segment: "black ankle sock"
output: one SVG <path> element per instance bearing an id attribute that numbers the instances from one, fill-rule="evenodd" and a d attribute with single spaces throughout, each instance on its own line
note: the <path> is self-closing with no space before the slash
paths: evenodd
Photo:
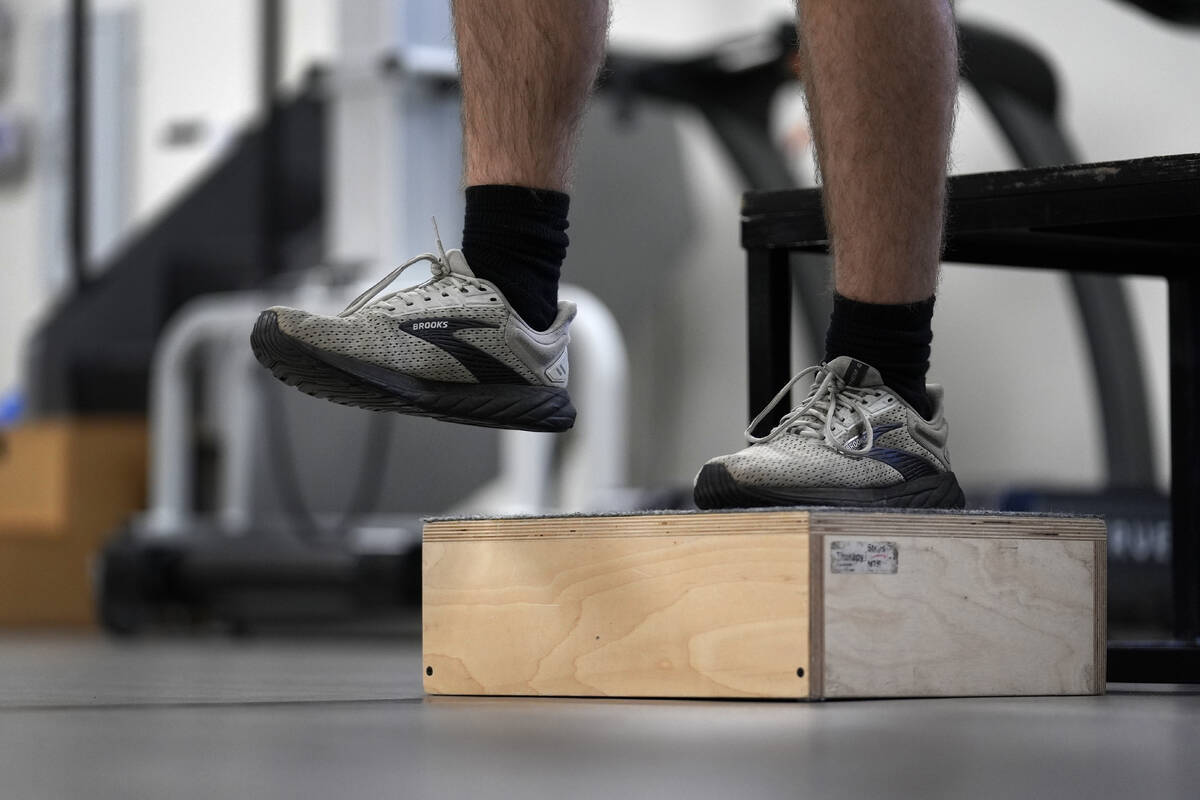
<path id="1" fill-rule="evenodd" d="M 479 277 L 496 284 L 517 313 L 535 330 L 546 330 L 557 316 L 557 291 L 560 272 L 569 240 L 566 233 L 569 196 L 560 192 L 505 185 L 467 186 L 465 222 L 462 243 L 462 250 L 471 269 Z"/>
<path id="2" fill-rule="evenodd" d="M 931 327 L 934 298 L 918 303 L 898 305 L 882 305 L 854 301 L 835 293 L 833 311 L 826 339 L 826 361 L 842 356 L 849 356 L 875 367 L 881 374 L 885 384 L 898 394 L 924 417 L 929 418 L 932 410 L 925 388 L 925 377 L 928 370 L 932 336 Z"/>

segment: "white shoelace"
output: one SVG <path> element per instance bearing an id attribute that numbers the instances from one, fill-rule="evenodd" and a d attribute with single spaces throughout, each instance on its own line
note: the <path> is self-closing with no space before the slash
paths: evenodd
<path id="1" fill-rule="evenodd" d="M 478 282 L 454 273 L 449 264 L 449 260 L 442 243 L 435 218 L 433 222 L 439 254 L 424 253 L 411 259 L 394 269 L 387 275 L 352 301 L 338 316 L 343 317 L 350 316 L 370 304 L 386 304 L 390 301 L 401 300 L 407 305 L 415 305 L 406 296 L 411 294 L 429 300 L 429 292 L 441 289 L 444 297 L 449 293 L 443 290 L 452 288 L 464 293 L 469 292 L 469 286 L 485 292 L 487 288 Z M 398 278 L 407 268 L 426 260 L 432 264 L 431 277 L 427 282 L 374 299 Z M 439 282 L 443 282 L 448 285 L 438 287 Z M 389 311 L 395 309 L 389 306 Z"/>
<path id="2" fill-rule="evenodd" d="M 745 437 L 750 444 L 768 443 L 787 432 L 822 440 L 837 451 L 849 455 L 860 455 L 872 450 L 874 442 L 874 433 L 870 421 L 869 409 L 862 399 L 864 391 L 856 387 L 848 387 L 838 376 L 823 365 L 806 368 L 792 378 L 754 419 L 746 430 Z M 760 437 L 753 435 L 753 430 L 799 381 L 815 372 L 818 376 L 806 400 L 799 406 L 789 411 L 769 433 Z M 833 425 L 839 406 L 847 408 L 857 416 L 865 433 L 865 442 L 860 448 L 846 446 L 855 439 L 843 444 L 834 437 Z"/>

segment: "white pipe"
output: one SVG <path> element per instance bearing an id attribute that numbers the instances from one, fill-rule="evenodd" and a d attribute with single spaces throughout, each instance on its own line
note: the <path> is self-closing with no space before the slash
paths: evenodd
<path id="1" fill-rule="evenodd" d="M 151 441 L 150 507 L 145 519 L 145 529 L 154 534 L 169 534 L 179 530 L 193 509 L 188 367 L 197 348 L 201 343 L 226 335 L 229 327 L 239 325 L 248 332 L 246 318 L 252 325 L 256 314 L 261 310 L 261 301 L 247 296 L 231 297 L 206 297 L 191 302 L 169 321 L 155 352 L 152 368 L 150 405 Z"/>
<path id="2" fill-rule="evenodd" d="M 252 502 L 254 455 L 262 443 L 254 438 L 260 421 L 259 394 L 256 380 L 261 367 L 242 337 L 236 337 L 222 348 L 214 370 L 222 408 L 219 437 L 222 446 L 220 480 L 217 502 L 217 518 L 222 528 L 229 533 L 240 533 L 245 531 L 251 520 L 253 509 Z"/>
<path id="3" fill-rule="evenodd" d="M 556 434 L 511 430 L 502 430 L 499 439 L 499 471 L 496 477 L 456 504 L 450 512 L 456 514 L 530 514 L 543 512 L 550 507 L 553 476 L 553 461 Z"/>
<path id="4" fill-rule="evenodd" d="M 178 532 L 194 513 L 189 367 L 198 348 L 204 344 L 215 344 L 239 355 L 233 357 L 248 365 L 250 331 L 260 311 L 278 301 L 280 296 L 257 293 L 239 293 L 203 297 L 189 303 L 168 321 L 155 353 L 152 366 L 150 396 L 151 437 L 150 504 L 144 519 L 145 529 L 151 534 L 168 535 Z M 332 296 L 325 289 L 310 287 L 296 292 L 291 301 L 296 305 L 322 310 L 331 305 Z M 247 462 L 254 455 L 247 436 L 245 441 L 231 449 L 230 455 Z M 227 462 L 224 467 L 247 476 L 253 464 L 241 463 L 235 466 Z M 248 369 L 240 371 L 240 382 L 248 384 L 252 375 Z"/>
<path id="5" fill-rule="evenodd" d="M 627 486 L 628 432 L 628 355 L 618 324 L 609 309 L 595 295 L 578 287 L 567 285 L 560 288 L 560 297 L 577 304 L 579 311 L 571 330 L 571 394 L 578 413 L 576 424 L 566 443 L 562 463 L 558 506 L 565 511 L 597 510 L 614 491 Z"/>

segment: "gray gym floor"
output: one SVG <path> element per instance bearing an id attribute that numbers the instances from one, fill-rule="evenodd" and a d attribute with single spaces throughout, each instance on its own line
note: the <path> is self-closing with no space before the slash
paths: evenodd
<path id="1" fill-rule="evenodd" d="M 662 702 L 425 698 L 421 693 L 419 641 L 416 637 L 306 640 L 161 637 L 121 644 L 96 636 L 0 636 L 0 798 L 29 798 L 597 798 L 908 797 L 999 798 L 1200 798 L 1200 689 L 1113 686 L 1107 697 L 872 701 L 807 704 L 783 702 Z"/>

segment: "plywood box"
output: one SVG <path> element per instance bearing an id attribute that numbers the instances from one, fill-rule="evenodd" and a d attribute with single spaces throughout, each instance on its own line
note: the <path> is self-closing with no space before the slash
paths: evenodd
<path id="1" fill-rule="evenodd" d="M 93 560 L 102 545 L 135 510 L 144 507 L 146 494 L 147 433 L 145 420 L 136 418 L 47 419 L 0 431 L 0 626 L 86 625 L 94 621 L 92 573 Z"/>
<path id="2" fill-rule="evenodd" d="M 431 521 L 425 525 L 423 548 L 423 648 L 426 692 L 433 694 L 809 699 L 871 697 L 1098 694 L 1104 691 L 1105 637 L 1105 524 L 1098 518 L 957 512 L 789 510 Z"/>

